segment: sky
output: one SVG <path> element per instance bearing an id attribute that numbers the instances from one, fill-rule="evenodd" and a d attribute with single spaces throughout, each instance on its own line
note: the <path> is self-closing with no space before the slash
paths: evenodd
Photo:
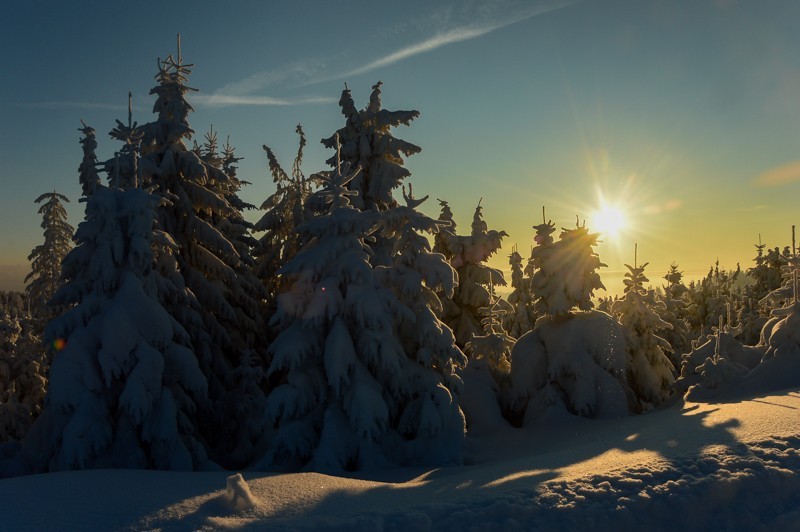
<path id="1" fill-rule="evenodd" d="M 603 203 L 617 205 L 627 222 L 617 234 L 603 234 L 597 250 L 606 267 L 600 272 L 610 294 L 622 291 L 621 272 L 635 260 L 651 263 L 645 272 L 657 285 L 673 261 L 689 277 L 703 276 L 717 259 L 723 269 L 750 268 L 759 236 L 770 247 L 790 245 L 800 167 L 800 38 L 800 3 L 792 0 L 644 0 L 341 1 L 239 1 L 223 7 L 217 2 L 58 2 L 5 0 L 0 29 L 0 185 L 0 289 L 21 289 L 30 251 L 43 240 L 35 197 L 54 189 L 70 198 L 69 222 L 76 227 L 84 217 L 77 168 L 82 155 L 79 143 L 81 119 L 97 129 L 101 161 L 120 147 L 107 136 L 117 119 L 126 119 L 127 93 L 133 93 L 133 121 L 151 121 L 157 60 L 177 51 L 176 34 L 181 33 L 183 59 L 193 64 L 190 122 L 200 141 L 211 126 L 237 149 L 240 177 L 252 183 L 240 195 L 257 206 L 274 191 L 261 144 L 270 145 L 288 169 L 298 148 L 295 126 L 301 122 L 310 141 L 303 164 L 306 175 L 323 169 L 330 154 L 318 142 L 344 124 L 337 102 L 346 82 L 359 108 L 366 106 L 373 83 L 382 80 L 384 108 L 421 111 L 420 118 L 393 134 L 420 146 L 423 152 L 406 160 L 416 196 L 431 195 L 421 210 L 438 217 L 438 199 L 449 200 L 460 230 L 466 233 L 479 200 L 489 227 L 510 234 L 491 264 L 507 270 L 512 245 L 526 258 L 543 208 L 557 227 L 574 227 L 577 217 L 591 229 L 604 225 L 595 214 Z"/>

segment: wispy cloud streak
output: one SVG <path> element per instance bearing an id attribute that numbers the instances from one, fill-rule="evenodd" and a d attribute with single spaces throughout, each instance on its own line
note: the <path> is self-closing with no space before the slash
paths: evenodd
<path id="1" fill-rule="evenodd" d="M 543 2 L 526 2 L 511 8 L 508 2 L 478 2 L 478 9 L 473 5 L 454 14 L 453 6 L 425 18 L 405 23 L 405 27 L 440 26 L 435 34 L 357 67 L 348 69 L 331 70 L 330 65 L 343 62 L 344 54 L 322 58 L 311 58 L 295 62 L 270 71 L 259 72 L 241 80 L 227 84 L 205 98 L 194 98 L 202 105 L 220 107 L 238 105 L 284 106 L 291 105 L 327 104 L 337 100 L 313 96 L 290 98 L 280 98 L 254 95 L 270 86 L 306 86 L 355 76 L 395 64 L 412 57 L 431 52 L 441 47 L 478 38 L 505 27 L 578 3 L 583 0 L 553 0 Z M 458 22 L 453 22 L 453 18 L 459 18 Z"/>
<path id="2" fill-rule="evenodd" d="M 773 186 L 781 186 L 800 181 L 800 161 L 795 161 L 778 167 L 770 169 L 762 173 L 753 180 L 753 183 L 758 186 L 768 187 Z"/>
<path id="3" fill-rule="evenodd" d="M 199 95 L 194 98 L 199 104 L 208 107 L 247 106 L 284 106 L 307 105 L 336 103 L 337 99 L 330 97 L 320 97 L 314 96 L 294 98 L 289 99 L 285 98 L 278 98 L 266 96 L 230 95 L 220 94 L 215 94 L 207 96 Z"/>
<path id="4" fill-rule="evenodd" d="M 336 79 L 363 74 L 396 63 L 414 56 L 430 52 L 444 46 L 478 38 L 502 28 L 515 24 L 539 15 L 566 7 L 575 3 L 580 0 L 563 0 L 531 7 L 504 19 L 480 23 L 446 30 L 432 37 L 403 48 L 348 72 L 329 78 Z"/>

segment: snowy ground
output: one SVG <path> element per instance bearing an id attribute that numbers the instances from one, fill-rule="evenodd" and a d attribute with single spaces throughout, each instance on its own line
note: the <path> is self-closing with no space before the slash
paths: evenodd
<path id="1" fill-rule="evenodd" d="M 346 478 L 313 473 L 283 474 L 244 473 L 253 500 L 241 499 L 238 511 L 226 496 L 226 479 L 231 473 L 174 473 L 155 471 L 82 471 L 13 478 L 0 481 L 0 512 L 3 530 L 223 529 L 328 530 L 800 530 L 800 388 L 759 397 L 716 404 L 680 403 L 662 411 L 623 419 L 596 421 L 572 418 L 546 430 L 512 429 L 485 438 L 469 437 L 467 445 L 468 466 L 441 469 L 387 471 Z"/>

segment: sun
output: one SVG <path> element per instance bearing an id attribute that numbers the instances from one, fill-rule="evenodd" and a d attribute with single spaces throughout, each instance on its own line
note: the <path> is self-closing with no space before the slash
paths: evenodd
<path id="1" fill-rule="evenodd" d="M 603 205 L 590 217 L 590 229 L 595 232 L 599 232 L 604 236 L 610 238 L 618 238 L 623 231 L 628 227 L 626 213 L 619 206 L 613 205 Z"/>

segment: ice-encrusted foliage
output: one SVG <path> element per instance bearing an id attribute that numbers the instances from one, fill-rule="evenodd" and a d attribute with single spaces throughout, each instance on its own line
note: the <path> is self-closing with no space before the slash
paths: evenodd
<path id="1" fill-rule="evenodd" d="M 641 409 L 646 411 L 660 404 L 670 396 L 673 382 L 675 369 L 665 353 L 671 352 L 671 345 L 659 334 L 664 330 L 669 329 L 670 325 L 659 317 L 658 311 L 665 308 L 663 302 L 656 300 L 654 292 L 643 287 L 644 283 L 649 281 L 644 274 L 647 263 L 637 266 L 626 265 L 629 271 L 625 275 L 624 298 L 615 302 L 612 307 L 612 311 L 618 318 L 624 329 L 628 355 L 627 371 L 629 384 L 636 395 Z"/>
<path id="2" fill-rule="evenodd" d="M 210 402 L 208 411 L 203 412 L 201 426 L 213 458 L 223 460 L 227 454 L 237 406 L 228 389 L 236 380 L 232 373 L 242 364 L 250 364 L 244 353 L 248 347 L 258 349 L 263 345 L 258 339 L 261 312 L 257 303 L 260 288 L 249 271 L 252 265 L 248 250 L 247 226 L 239 209 L 244 206 L 236 194 L 242 181 L 233 179 L 217 166 L 221 159 L 208 147 L 199 154 L 187 148 L 185 143 L 194 133 L 188 122 L 189 115 L 193 110 L 185 96 L 194 89 L 187 86 L 191 65 L 185 64 L 178 51 L 177 57 L 170 56 L 159 62 L 158 83 L 149 93 L 157 95 L 154 107 L 157 119 L 140 127 L 143 133 L 141 166 L 144 184 L 166 199 L 157 209 L 156 226 L 176 243 L 176 270 L 162 272 L 184 290 L 181 297 L 163 302 L 167 312 L 176 319 L 188 333 L 202 371 L 208 380 Z"/>
<path id="3" fill-rule="evenodd" d="M 480 308 L 490 308 L 493 304 L 491 292 L 493 286 L 505 286 L 506 282 L 501 271 L 486 264 L 487 260 L 501 247 L 503 238 L 507 236 L 506 231 L 489 230 L 482 216 L 480 201 L 474 213 L 470 235 L 456 235 L 453 224 L 442 232 L 437 248 L 448 260 L 458 275 L 458 285 L 449 301 L 445 301 L 442 320 L 452 328 L 458 345 L 464 348 L 474 335 L 483 335 Z M 443 201 L 440 221 L 447 222 L 449 206 Z M 510 310 L 507 302 L 500 301 L 504 311 Z"/>
<path id="4" fill-rule="evenodd" d="M 627 356 L 624 332 L 618 322 L 605 313 L 596 311 L 571 314 L 565 317 L 547 315 L 539 318 L 533 330 L 520 338 L 513 347 L 511 368 L 512 398 L 510 409 L 513 417 L 525 424 L 533 424 L 561 410 L 586 417 L 615 417 L 627 415 L 633 398 L 625 378 Z"/>
<path id="5" fill-rule="evenodd" d="M 575 308 L 588 311 L 594 307 L 592 300 L 595 290 L 605 289 L 596 270 L 606 265 L 602 263 L 593 249 L 597 244 L 597 234 L 592 233 L 583 225 L 579 224 L 573 229 L 562 229 L 558 242 L 554 242 L 551 235 L 555 229 L 553 224 L 548 222 L 533 227 L 538 231 L 535 238 L 537 245 L 532 251 L 532 261 L 536 270 L 532 279 L 532 289 L 536 302 L 537 313 L 558 316 L 565 315 Z"/>
<path id="6" fill-rule="evenodd" d="M 344 88 L 339 103 L 346 125 L 327 138 L 321 140 L 326 148 L 335 148 L 337 137 L 341 145 L 341 160 L 350 164 L 352 168 L 361 167 L 361 173 L 347 185 L 349 189 L 359 193 L 352 200 L 354 206 L 360 210 L 382 212 L 399 205 L 392 193 L 411 175 L 409 170 L 403 166 L 404 158 L 420 152 L 421 148 L 407 141 L 394 137 L 391 130 L 401 125 L 408 125 L 419 116 L 419 111 L 391 111 L 382 108 L 381 95 L 382 82 L 378 81 L 373 87 L 367 107 L 357 111 L 350 89 Z M 372 265 L 388 265 L 392 263 L 391 253 L 394 243 L 377 234 L 375 242 L 371 244 L 372 254 L 370 261 Z M 336 155 L 326 161 L 333 167 L 336 163 Z"/>
<path id="7" fill-rule="evenodd" d="M 140 189 L 119 190 L 98 186 L 87 200 L 85 221 L 81 223 L 76 234 L 77 245 L 64 260 L 65 284 L 53 298 L 60 303 L 76 305 L 47 326 L 46 340 L 57 349 L 53 358 L 47 404 L 25 442 L 22 450 L 34 471 L 116 467 L 127 468 L 194 469 L 208 461 L 197 436 L 196 407 L 205 398 L 207 385 L 192 351 L 188 334 L 160 304 L 171 284 L 154 269 L 154 217 L 159 199 Z"/>
<path id="8" fill-rule="evenodd" d="M 61 265 L 62 261 L 72 247 L 72 240 L 74 229 L 67 221 L 67 214 L 63 204 L 70 201 L 65 196 L 54 191 L 43 194 L 36 198 L 35 202 L 41 205 L 38 211 L 42 216 L 41 226 L 44 231 L 44 242 L 33 249 L 28 257 L 31 264 L 31 271 L 25 278 L 26 285 L 25 291 L 31 313 L 44 324 L 62 310 L 47 304 L 61 285 Z"/>

